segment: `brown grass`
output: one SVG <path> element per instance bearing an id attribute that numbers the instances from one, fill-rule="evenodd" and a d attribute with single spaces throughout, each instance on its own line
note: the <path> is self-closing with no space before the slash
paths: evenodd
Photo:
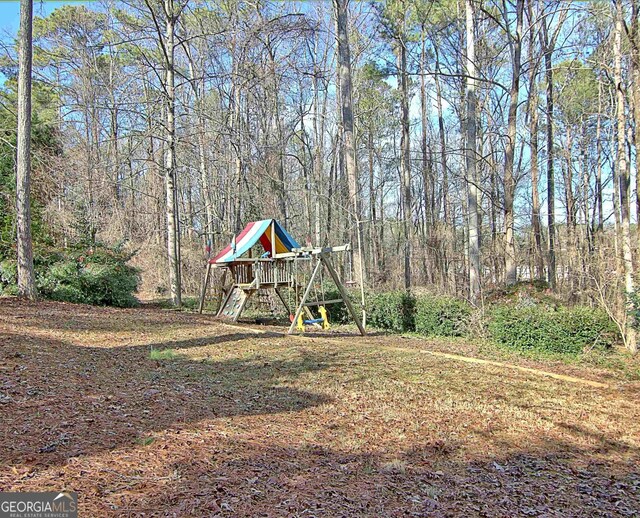
<path id="1" fill-rule="evenodd" d="M 43 302 L 32 305 L 13 299 L 0 299 L 0 491 L 75 489 L 80 495 L 80 516 L 526 516 L 632 516 L 640 511 L 640 418 L 638 385 L 607 369 L 510 359 L 522 366 L 609 384 L 607 389 L 489 363 L 473 363 L 423 352 L 444 350 L 443 342 L 384 336 L 333 336 L 286 337 L 279 333 L 225 325 L 206 317 L 149 308 L 122 310 Z M 469 354 L 471 346 L 459 341 L 451 344 L 447 352 Z"/>

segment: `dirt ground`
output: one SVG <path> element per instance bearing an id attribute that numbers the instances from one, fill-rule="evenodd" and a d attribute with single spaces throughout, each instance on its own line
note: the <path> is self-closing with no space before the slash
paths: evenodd
<path id="1" fill-rule="evenodd" d="M 46 302 L 31 305 L 16 299 L 0 299 L 0 491 L 77 490 L 81 517 L 126 516 L 375 516 L 640 516 L 640 384 L 612 370 L 510 358 L 496 363 L 470 362 L 453 355 L 478 356 L 475 342 L 443 342 L 390 336 L 318 335 L 286 337 L 281 329 L 232 326 L 201 316 L 147 307 L 125 310 Z"/>

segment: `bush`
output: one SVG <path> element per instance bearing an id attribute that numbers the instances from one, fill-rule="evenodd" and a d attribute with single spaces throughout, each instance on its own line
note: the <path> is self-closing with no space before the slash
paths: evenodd
<path id="1" fill-rule="evenodd" d="M 395 332 L 402 332 L 413 331 L 415 328 L 415 308 L 416 300 L 414 296 L 404 291 L 396 291 L 373 294 L 370 298 L 367 305 L 368 313 L 368 323 L 374 327 L 389 330 Z"/>
<path id="2" fill-rule="evenodd" d="M 441 336 L 448 337 L 465 336 L 467 332 L 471 310 L 471 306 L 465 301 L 451 297 L 441 296 L 419 296 L 416 303 L 415 322 L 415 329 L 418 333 L 429 336 Z"/>
<path id="3" fill-rule="evenodd" d="M 137 301 L 133 294 L 137 291 L 139 280 L 139 273 L 136 269 L 126 264 L 130 257 L 119 250 L 100 246 L 84 250 L 79 250 L 71 254 L 71 257 L 53 264 L 40 279 L 39 290 L 46 297 L 56 300 L 97 305 L 105 305 L 121 307 L 131 307 L 137 305 Z"/>
<path id="4" fill-rule="evenodd" d="M 635 291 L 627 294 L 627 302 L 629 305 L 628 309 L 628 313 L 631 318 L 632 325 L 636 330 L 640 329 L 640 291 Z"/>
<path id="5" fill-rule="evenodd" d="M 17 263 L 15 260 L 5 259 L 0 262 L 0 293 L 7 295 L 15 295 L 17 292 Z"/>
<path id="6" fill-rule="evenodd" d="M 329 322 L 336 324 L 345 324 L 354 323 L 344 302 L 326 305 Z M 339 291 L 334 284 L 327 283 L 324 288 L 320 290 L 317 294 L 312 295 L 312 297 L 323 298 L 326 300 L 341 299 L 342 297 Z M 357 315 L 362 318 L 360 290 L 346 289 L 350 301 Z M 314 315 L 319 316 L 316 308 L 310 308 Z M 295 305 L 292 310 L 295 310 Z"/>
<path id="7" fill-rule="evenodd" d="M 88 302 L 88 297 L 82 288 L 80 280 L 80 270 L 76 261 L 70 260 L 53 263 L 43 274 L 38 276 L 38 289 L 41 295 L 52 300 L 63 301 L 75 303 L 83 303 Z"/>
<path id="8" fill-rule="evenodd" d="M 127 264 L 131 256 L 122 252 L 119 248 L 110 248 L 101 245 L 69 251 L 49 250 L 36 254 L 34 261 L 38 291 L 43 297 L 59 301 L 123 307 L 131 307 L 137 305 L 137 300 L 134 296 L 139 284 L 139 271 Z M 14 294 L 16 285 L 15 260 L 6 259 L 0 263 L 0 286 L 4 294 Z"/>
<path id="9" fill-rule="evenodd" d="M 488 330 L 492 339 L 499 344 L 523 351 L 533 350 L 556 353 L 579 354 L 586 348 L 596 347 L 605 348 L 611 347 L 617 339 L 617 329 L 606 314 L 602 311 L 586 307 L 565 308 L 567 307 L 550 308 L 543 306 L 520 307 L 516 306 L 498 306 L 492 310 L 488 323 Z"/>

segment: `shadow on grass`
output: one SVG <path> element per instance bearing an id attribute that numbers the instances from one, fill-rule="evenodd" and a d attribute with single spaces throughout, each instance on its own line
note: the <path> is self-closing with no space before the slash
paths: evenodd
<path id="1" fill-rule="evenodd" d="M 374 453 L 342 452 L 314 445 L 284 447 L 250 441 L 225 440 L 220 444 L 199 449 L 198 455 L 184 454 L 174 457 L 163 470 L 180 475 L 169 490 L 158 492 L 145 491 L 132 497 L 128 495 L 114 496 L 109 502 L 134 512 L 150 509 L 177 516 L 219 516 L 214 510 L 234 516 L 369 516 L 373 517 L 428 516 L 564 516 L 635 516 L 640 506 L 640 476 L 632 465 L 618 465 L 589 460 L 593 452 L 555 441 L 548 453 L 530 451 L 522 444 L 522 452 L 478 461 L 464 461 L 440 445 L 426 444 L 391 458 Z M 97 511 L 104 502 L 86 502 Z"/>
<path id="2" fill-rule="evenodd" d="M 209 336 L 191 339 L 181 340 L 170 340 L 161 342 L 146 344 L 138 347 L 148 348 L 148 350 L 179 349 L 217 345 L 251 339 L 280 338 L 284 335 L 280 333 L 274 332 L 268 332 L 257 334 L 249 332 L 237 332 L 226 334 L 217 334 Z"/>
<path id="3" fill-rule="evenodd" d="M 75 332 L 80 331 L 107 332 L 132 332 L 141 331 L 144 327 L 153 328 L 157 331 L 166 328 L 192 327 L 196 325 L 214 325 L 216 321 L 211 315 L 201 315 L 169 311 L 161 311 L 156 308 L 143 306 L 138 308 L 122 308 L 104 307 L 48 301 L 37 301 L 37 312 L 24 300 L 12 297 L 0 300 L 0 318 L 10 321 L 15 318 L 15 323 L 21 327 L 43 330 L 59 330 Z"/>
<path id="4" fill-rule="evenodd" d="M 323 355 L 299 353 L 286 360 L 269 360 L 259 355 L 222 361 L 192 360 L 178 353 L 181 349 L 221 344 L 256 338 L 255 334 L 235 333 L 212 337 L 116 348 L 83 347 L 61 341 L 5 333 L 0 335 L 0 389 L 2 417 L 0 421 L 0 465 L 31 464 L 45 466 L 63 463 L 66 459 L 134 445 L 154 431 L 186 428 L 202 420 L 243 415 L 256 415 L 298 411 L 328 402 L 325 396 L 280 385 L 282 380 L 294 378 L 306 372 L 324 369 Z M 167 350 L 177 351 L 175 358 L 157 361 L 151 358 L 150 350 Z"/>

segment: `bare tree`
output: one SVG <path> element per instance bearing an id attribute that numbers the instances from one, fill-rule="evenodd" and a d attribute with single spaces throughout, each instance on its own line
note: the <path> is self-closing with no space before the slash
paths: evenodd
<path id="1" fill-rule="evenodd" d="M 355 241 L 353 252 L 353 263 L 355 267 L 356 281 L 361 287 L 364 281 L 363 276 L 363 266 L 361 253 L 362 243 L 361 205 L 359 196 L 357 159 L 356 155 L 353 113 L 351 59 L 348 30 L 348 17 L 347 0 L 333 0 L 335 15 L 337 50 L 337 63 L 340 91 L 342 133 L 346 167 L 349 208 L 355 221 L 354 230 L 351 234 Z"/>
<path id="2" fill-rule="evenodd" d="M 514 173 L 514 160 L 516 145 L 517 115 L 521 70 L 522 29 L 523 23 L 524 0 L 516 0 L 516 27 L 514 35 L 509 35 L 509 41 L 511 49 L 512 71 L 508 117 L 507 142 L 505 146 L 504 195 L 505 254 L 506 284 L 514 284 L 517 280 L 517 267 L 515 245 L 514 222 L 514 204 L 516 185 L 516 181 Z M 508 16 L 505 9 L 504 16 Z M 504 24 L 508 26 L 508 20 Z"/>
<path id="3" fill-rule="evenodd" d="M 411 266 L 412 254 L 412 205 L 410 136 L 408 76 L 407 63 L 407 37 L 405 32 L 406 16 L 403 9 L 405 5 L 404 1 L 400 2 L 402 17 L 398 22 L 394 44 L 395 46 L 399 94 L 400 92 L 401 129 L 400 152 L 400 170 L 403 240 L 404 272 L 404 286 L 408 291 L 412 285 L 412 270 Z"/>
<path id="4" fill-rule="evenodd" d="M 152 18 L 157 34 L 157 39 L 165 73 L 162 81 L 165 118 L 164 151 L 164 162 L 166 209 L 167 247 L 169 266 L 169 283 L 171 300 L 175 306 L 180 307 L 182 303 L 180 251 L 180 231 L 176 155 L 176 130 L 175 115 L 176 105 L 175 70 L 176 32 L 178 19 L 186 4 L 178 5 L 172 0 L 164 0 L 160 9 L 149 0 L 144 0 Z"/>
<path id="5" fill-rule="evenodd" d="M 537 25 L 535 17 L 533 2 L 528 2 L 529 37 L 529 100 L 528 104 L 529 118 L 529 132 L 531 156 L 531 193 L 532 203 L 531 222 L 533 233 L 533 248 L 535 268 L 535 274 L 538 279 L 544 279 L 544 256 L 542 246 L 542 236 L 540 212 L 540 199 L 538 183 L 539 177 L 539 121 L 538 106 L 539 100 L 538 83 L 539 60 L 535 54 L 537 49 L 535 33 Z"/>
<path id="6" fill-rule="evenodd" d="M 544 56 L 546 87 L 546 145 L 547 156 L 546 160 L 547 172 L 547 212 L 548 234 L 548 281 L 551 287 L 555 288 L 557 280 L 556 265 L 556 228 L 555 205 L 556 198 L 554 161 L 555 157 L 554 142 L 554 79 L 552 58 L 556 42 L 568 11 L 563 9 L 558 18 L 553 33 L 549 35 L 549 22 L 547 18 L 552 16 L 554 12 L 541 9 L 541 29 L 539 36 L 542 51 Z M 555 4 L 556 12 L 559 4 Z"/>
<path id="7" fill-rule="evenodd" d="M 478 214 L 478 200 L 477 149 L 477 104 L 475 88 L 475 84 L 477 73 L 475 59 L 475 18 L 472 0 L 465 0 L 466 38 L 466 145 L 465 153 L 466 160 L 468 195 L 468 237 L 469 259 L 469 289 L 470 299 L 476 303 L 480 295 L 481 281 L 480 236 L 480 230 Z"/>
<path id="8" fill-rule="evenodd" d="M 631 20 L 629 24 L 625 24 L 625 29 L 630 43 L 631 87 L 632 111 L 635 129 L 633 133 L 633 142 L 635 149 L 637 155 L 640 150 L 640 19 L 640 2 L 633 0 L 631 3 Z M 636 186 L 636 213 L 640 216 L 640 160 L 635 159 Z M 636 238 L 640 244 L 640 232 L 637 232 Z"/>
<path id="9" fill-rule="evenodd" d="M 633 269 L 630 230 L 630 180 L 626 154 L 626 128 L 625 105 L 625 93 L 622 78 L 622 42 L 623 20 L 624 15 L 622 0 L 615 1 L 614 57 L 614 78 L 616 98 L 617 144 L 617 165 L 619 184 L 621 219 L 621 230 L 625 286 L 627 301 L 634 291 Z M 626 344 L 630 351 L 635 353 L 637 349 L 636 337 L 633 319 L 630 311 L 633 307 L 628 307 L 629 311 L 626 333 Z"/>

